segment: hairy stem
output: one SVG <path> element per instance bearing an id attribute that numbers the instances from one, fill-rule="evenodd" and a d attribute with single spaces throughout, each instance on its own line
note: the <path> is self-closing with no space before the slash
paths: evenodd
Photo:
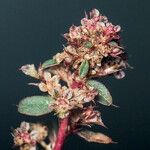
<path id="1" fill-rule="evenodd" d="M 53 150 L 61 150 L 65 140 L 69 132 L 68 131 L 68 124 L 69 116 L 60 120 L 60 124 L 58 132 L 57 137 L 54 148 Z"/>

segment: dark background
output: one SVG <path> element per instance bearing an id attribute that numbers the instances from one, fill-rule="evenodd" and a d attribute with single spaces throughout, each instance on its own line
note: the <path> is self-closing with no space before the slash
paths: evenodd
<path id="1" fill-rule="evenodd" d="M 112 77 L 102 80 L 110 90 L 114 99 L 114 103 L 120 106 L 122 108 L 118 109 L 111 107 L 103 107 L 101 108 L 103 119 L 109 128 L 108 130 L 99 127 L 95 127 L 95 130 L 103 132 L 111 136 L 114 140 L 120 142 L 117 144 L 105 145 L 88 143 L 77 136 L 71 136 L 66 142 L 64 146 L 64 150 L 95 150 L 99 149 L 112 150 L 144 150 L 149 149 L 150 125 L 149 94 L 150 92 L 149 88 L 150 70 L 149 56 L 150 52 L 149 45 L 150 45 L 149 36 L 150 32 L 149 1 L 143 0 L 0 0 L 0 95 L 0 150 L 8 150 L 12 149 L 13 143 L 11 135 L 11 128 L 19 126 L 20 122 L 24 120 L 34 122 L 38 121 L 47 123 L 51 122 L 52 118 L 49 115 L 37 118 L 24 116 L 18 113 L 16 105 L 18 104 L 19 100 L 26 96 L 40 94 L 39 90 L 36 88 L 28 86 L 27 83 L 33 81 L 33 80 L 25 76 L 19 71 L 19 67 L 25 64 L 32 63 L 37 65 L 62 50 L 62 44 L 65 42 L 61 34 L 65 33 L 72 24 L 79 25 L 80 19 L 84 17 L 84 11 L 88 11 L 93 8 L 97 8 L 115 24 L 121 25 L 122 29 L 122 42 L 129 55 L 129 62 L 134 68 L 133 70 L 129 69 L 126 72 L 126 77 L 122 80 L 117 80 Z"/>

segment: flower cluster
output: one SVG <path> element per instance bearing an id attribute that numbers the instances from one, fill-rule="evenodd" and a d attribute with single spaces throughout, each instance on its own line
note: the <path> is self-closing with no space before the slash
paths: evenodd
<path id="1" fill-rule="evenodd" d="M 53 58 L 59 63 L 63 61 L 65 65 L 66 64 L 70 64 L 74 69 L 78 69 L 81 63 L 85 60 L 89 61 L 90 67 L 89 75 L 95 75 L 99 73 L 99 70 L 104 70 L 105 68 L 103 63 L 103 59 L 107 57 L 114 57 L 114 58 L 118 57 L 122 57 L 123 52 L 123 48 L 119 43 L 120 36 L 119 33 L 121 31 L 121 27 L 117 24 L 116 26 L 109 22 L 106 16 L 101 15 L 97 9 L 93 9 L 90 13 L 89 19 L 87 14 L 81 21 L 81 25 L 80 26 L 76 26 L 74 25 L 70 27 L 69 33 L 64 34 L 64 36 L 67 40 L 68 41 L 68 45 L 64 48 L 64 52 L 60 53 L 59 53 Z M 126 65 L 125 61 L 124 64 L 117 63 L 120 65 L 118 66 L 123 65 L 124 68 Z M 112 73 L 111 71 L 110 74 L 116 72 L 114 69 Z"/>
<path id="2" fill-rule="evenodd" d="M 109 22 L 106 16 L 101 15 L 97 9 L 93 9 L 90 13 L 89 18 L 87 14 L 81 21 L 81 26 L 71 26 L 69 33 L 64 34 L 64 37 L 68 40 L 68 45 L 64 49 L 63 53 L 57 53 L 52 59 L 45 62 L 36 70 L 34 65 L 26 65 L 20 68 L 25 74 L 33 77 L 40 80 L 40 83 L 32 83 L 30 84 L 38 86 L 42 92 L 46 92 L 54 99 L 54 103 L 50 106 L 52 110 L 62 118 L 66 117 L 72 109 L 83 108 L 85 103 L 94 101 L 95 96 L 99 93 L 95 89 L 87 85 L 87 80 L 88 78 L 104 76 L 111 74 L 114 74 L 118 79 L 123 78 L 125 74 L 121 69 L 126 68 L 127 64 L 125 60 L 122 55 L 123 53 L 123 49 L 119 44 L 119 40 L 120 38 L 119 33 L 121 29 L 118 25 L 116 26 Z M 62 81 L 66 83 L 63 86 Z"/>
<path id="3" fill-rule="evenodd" d="M 30 124 L 26 122 L 22 122 L 19 128 L 15 129 L 13 133 L 14 140 L 14 144 L 17 146 L 29 147 L 33 147 L 36 146 L 36 143 L 42 141 L 47 137 L 48 133 L 47 127 L 40 124 Z"/>
<path id="4" fill-rule="evenodd" d="M 61 144 L 67 135 L 75 130 L 76 130 L 78 135 L 90 142 L 95 142 L 108 144 L 109 143 L 114 143 L 110 138 L 100 133 L 96 133 L 89 131 L 85 131 L 78 132 L 78 126 L 90 126 L 94 124 L 106 127 L 101 118 L 101 113 L 97 110 L 95 110 L 95 106 L 99 103 L 106 106 L 115 106 L 112 101 L 112 97 L 105 85 L 91 78 L 113 75 L 119 80 L 125 76 L 123 69 L 129 66 L 126 60 L 126 56 L 123 48 L 120 44 L 120 35 L 121 27 L 118 25 L 114 25 L 108 21 L 107 17 L 102 15 L 97 9 L 94 9 L 81 20 L 81 25 L 77 26 L 74 25 L 70 27 L 69 32 L 64 34 L 67 41 L 67 44 L 61 53 L 57 53 L 52 59 L 48 59 L 39 66 L 37 70 L 34 64 L 28 64 L 21 67 L 23 73 L 38 80 L 38 82 L 28 84 L 37 86 L 46 95 L 42 96 L 33 96 L 23 99 L 18 106 L 18 110 L 20 113 L 32 116 L 39 116 L 53 112 L 58 115 L 60 122 L 60 128 L 59 128 L 57 140 L 55 136 L 50 140 L 50 144 L 48 145 L 42 142 L 48 134 L 46 128 L 38 124 L 31 125 L 27 123 L 22 123 L 20 128 L 18 128 L 13 132 L 15 145 L 19 145 L 24 150 L 24 147 L 34 147 L 38 142 L 47 150 L 60 150 Z"/>
<path id="5" fill-rule="evenodd" d="M 38 84 L 34 84 L 37 85 L 38 85 L 40 90 L 43 92 L 48 92 L 48 94 L 52 96 L 55 100 L 55 101 L 51 107 L 59 116 L 59 117 L 63 118 L 68 115 L 70 110 L 77 108 L 83 108 L 83 104 L 91 101 L 94 100 L 95 96 L 98 94 L 97 91 L 90 87 L 86 85 L 85 81 L 80 78 L 74 74 L 71 75 L 71 79 L 73 79 L 68 82 L 68 86 L 63 85 L 63 87 L 60 83 L 60 78 L 61 78 L 58 74 L 53 76 L 52 75 L 50 72 L 44 71 L 42 75 L 43 75 L 42 77 L 43 81 Z"/>

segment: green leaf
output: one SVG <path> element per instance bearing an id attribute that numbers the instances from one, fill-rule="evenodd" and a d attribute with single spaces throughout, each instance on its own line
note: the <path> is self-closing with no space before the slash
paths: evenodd
<path id="1" fill-rule="evenodd" d="M 50 60 L 46 60 L 42 65 L 42 68 L 45 69 L 49 67 L 57 65 L 57 63 L 55 59 L 48 59 Z"/>
<path id="2" fill-rule="evenodd" d="M 84 47 L 88 48 L 92 48 L 93 46 L 91 42 L 86 42 L 84 45 Z"/>
<path id="3" fill-rule="evenodd" d="M 30 96 L 32 97 L 27 97 L 20 101 L 22 102 L 19 103 L 18 110 L 21 114 L 23 114 L 33 116 L 39 116 L 50 113 L 53 110 L 50 107 L 51 103 L 52 105 L 54 101 L 50 96 Z"/>
<path id="4" fill-rule="evenodd" d="M 112 41 L 108 43 L 111 47 L 112 46 L 117 47 L 118 45 L 118 43 L 114 41 Z"/>
<path id="5" fill-rule="evenodd" d="M 82 78 L 86 76 L 88 74 L 89 68 L 89 62 L 86 60 L 84 60 L 81 64 L 79 68 L 79 74 Z"/>
<path id="6" fill-rule="evenodd" d="M 90 86 L 95 88 L 98 92 L 99 93 L 98 96 L 98 102 L 104 105 L 108 106 L 112 105 L 112 97 L 110 93 L 106 87 L 105 86 L 105 85 L 100 82 L 93 80 L 89 80 L 88 82 L 88 86 L 89 84 Z"/>

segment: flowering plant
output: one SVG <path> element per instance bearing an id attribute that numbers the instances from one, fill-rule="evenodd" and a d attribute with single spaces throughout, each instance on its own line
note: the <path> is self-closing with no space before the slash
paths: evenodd
<path id="1" fill-rule="evenodd" d="M 20 127 L 13 131 L 14 141 L 15 145 L 20 147 L 21 150 L 36 150 L 37 144 L 41 144 L 46 150 L 61 150 L 64 141 L 67 136 L 72 133 L 76 134 L 88 141 L 107 144 L 110 143 L 114 143 L 111 138 L 101 133 L 96 133 L 92 131 L 84 130 L 81 126 L 91 126 L 94 124 L 106 127 L 101 118 L 101 113 L 95 107 L 100 105 L 98 103 L 108 106 L 114 106 L 111 95 L 105 85 L 92 78 L 99 78 L 104 76 L 113 75 L 118 79 L 124 78 L 125 74 L 122 70 L 129 66 L 126 60 L 126 56 L 123 48 L 120 44 L 120 35 L 119 35 L 121 28 L 119 25 L 114 25 L 108 21 L 107 17 L 102 15 L 97 9 L 93 9 L 89 14 L 89 17 L 86 13 L 84 18 L 81 21 L 81 26 L 76 26 L 74 25 L 70 27 L 69 32 L 64 34 L 67 41 L 66 45 L 61 53 L 57 53 L 52 59 L 47 60 L 36 69 L 34 64 L 30 64 L 22 66 L 21 69 L 23 73 L 40 81 L 36 83 L 28 83 L 37 87 L 46 94 L 43 96 L 33 96 L 24 98 L 18 105 L 18 111 L 23 114 L 33 116 L 39 116 L 53 112 L 58 116 L 59 122 L 59 128 L 56 136 L 56 131 L 50 129 L 50 135 L 48 132 L 48 128 L 40 124 L 36 124 L 23 122 Z M 48 144 L 44 141 L 48 137 L 50 142 Z"/>

